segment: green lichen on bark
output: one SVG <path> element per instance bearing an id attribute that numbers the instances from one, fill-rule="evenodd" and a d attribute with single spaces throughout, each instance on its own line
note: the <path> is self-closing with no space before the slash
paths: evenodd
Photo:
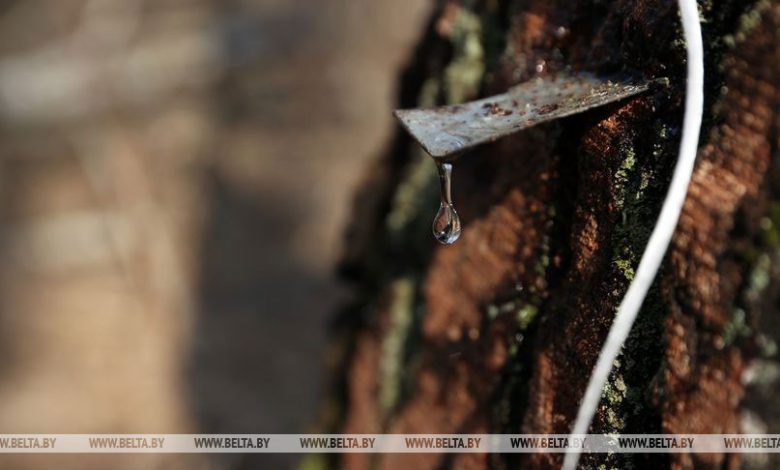
<path id="1" fill-rule="evenodd" d="M 724 35 L 723 40 L 725 45 L 730 48 L 734 48 L 740 43 L 744 42 L 748 35 L 759 25 L 764 12 L 771 7 L 772 2 L 768 0 L 760 0 L 750 9 L 740 17 L 738 26 L 736 31 L 732 34 Z"/>
<path id="2" fill-rule="evenodd" d="M 394 410 L 400 399 L 403 387 L 404 375 L 409 372 L 405 366 L 404 355 L 407 341 L 414 319 L 414 279 L 407 277 L 395 281 L 389 290 L 392 297 L 392 304 L 389 309 L 390 323 L 390 332 L 383 338 L 382 357 L 380 364 L 381 387 L 379 391 L 379 404 L 386 415 Z"/>
<path id="3" fill-rule="evenodd" d="M 481 84 L 485 69 L 485 55 L 482 40 L 482 21 L 478 15 L 464 8 L 458 8 L 449 38 L 453 46 L 454 51 L 452 60 L 445 70 L 443 76 L 443 80 L 447 104 L 453 104 L 463 102 L 477 95 Z"/>
<path id="4" fill-rule="evenodd" d="M 642 253 L 652 231 L 665 187 L 668 161 L 675 157 L 676 145 L 669 136 L 668 123 L 658 120 L 651 124 L 654 131 L 624 135 L 620 144 L 619 163 L 614 173 L 612 191 L 618 215 L 612 239 L 613 254 L 612 259 L 614 304 L 618 305 L 633 278 Z M 656 281 L 649 292 L 630 335 L 613 367 L 610 377 L 602 392 L 600 413 L 603 427 L 598 432 L 616 433 L 627 432 L 660 432 L 660 423 L 653 417 L 656 413 L 647 396 L 650 383 L 660 367 L 663 348 L 663 301 Z M 607 464 L 625 468 L 633 466 L 634 457 L 627 455 L 607 456 Z"/>
<path id="5" fill-rule="evenodd" d="M 387 235 L 391 245 L 401 246 L 420 234 L 419 230 L 430 217 L 431 209 L 436 206 L 437 196 L 437 175 L 435 166 L 421 150 L 416 150 L 403 179 L 398 186 L 394 196 L 391 209 L 386 219 Z"/>

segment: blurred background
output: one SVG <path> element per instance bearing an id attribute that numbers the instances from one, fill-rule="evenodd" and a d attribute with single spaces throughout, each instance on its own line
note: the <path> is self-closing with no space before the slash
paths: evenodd
<path id="1" fill-rule="evenodd" d="M 324 390 L 323 358 L 329 318 L 344 295 L 332 274 L 353 190 L 389 137 L 396 80 L 432 4 L 425 0 L 229 0 L 0 0 L 0 433 L 288 433 L 312 430 Z M 0 457 L 1 468 L 155 468 L 284 468 L 296 464 L 292 456 L 90 456 Z"/>

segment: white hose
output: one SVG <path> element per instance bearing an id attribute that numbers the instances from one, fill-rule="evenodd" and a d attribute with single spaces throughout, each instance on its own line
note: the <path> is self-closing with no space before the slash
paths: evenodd
<path id="1" fill-rule="evenodd" d="M 682 136 L 678 158 L 671 183 L 656 224 L 640 262 L 634 279 L 621 303 L 605 343 L 600 353 L 579 409 L 570 437 L 579 437 L 586 434 L 599 404 L 603 389 L 616 359 L 634 323 L 638 313 L 663 259 L 679 219 L 693 171 L 697 151 L 703 111 L 703 83 L 704 79 L 703 48 L 698 8 L 695 0 L 678 0 L 687 52 L 687 84 Z M 563 470 L 575 470 L 580 456 L 581 449 L 572 449 L 565 455 Z"/>

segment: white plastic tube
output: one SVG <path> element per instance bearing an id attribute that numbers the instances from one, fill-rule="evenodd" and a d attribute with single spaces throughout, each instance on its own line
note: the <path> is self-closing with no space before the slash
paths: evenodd
<path id="1" fill-rule="evenodd" d="M 656 224 L 640 262 L 635 277 L 622 301 L 593 371 L 571 432 L 572 437 L 587 433 L 600 401 L 602 391 L 611 371 L 613 364 L 630 332 L 639 311 L 664 257 L 679 219 L 693 171 L 697 151 L 702 119 L 704 98 L 703 87 L 704 75 L 703 48 L 698 8 L 695 0 L 678 0 L 687 52 L 687 78 L 685 108 L 682 136 L 678 158 L 671 183 Z M 580 449 L 572 449 L 565 455 L 563 470 L 575 470 L 580 456 Z"/>

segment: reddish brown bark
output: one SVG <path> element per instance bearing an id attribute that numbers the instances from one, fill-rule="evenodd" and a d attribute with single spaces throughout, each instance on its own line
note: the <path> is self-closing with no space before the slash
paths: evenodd
<path id="1" fill-rule="evenodd" d="M 496 28 L 505 36 L 509 52 L 488 63 L 483 94 L 491 94 L 538 73 L 552 73 L 566 65 L 598 72 L 624 71 L 649 77 L 669 77 L 671 85 L 609 107 L 517 134 L 464 156 L 456 164 L 455 200 L 467 228 L 455 247 L 436 247 L 419 239 L 430 235 L 423 223 L 410 225 L 401 241 L 381 237 L 381 228 L 405 171 L 415 160 L 412 144 L 401 134 L 371 183 L 373 197 L 361 201 L 368 227 L 354 229 L 348 265 L 363 300 L 342 317 L 352 325 L 354 347 L 344 359 L 344 415 L 338 431 L 354 433 L 407 433 L 568 432 L 598 352 L 657 215 L 676 156 L 683 97 L 684 50 L 680 42 L 675 1 L 559 2 L 529 1 L 479 5 L 484 29 Z M 737 433 L 743 388 L 741 376 L 754 351 L 750 338 L 731 338 L 727 331 L 754 269 L 746 253 L 774 249 L 759 240 L 760 221 L 777 195 L 769 178 L 777 165 L 777 111 L 780 107 L 780 6 L 735 2 L 702 4 L 707 48 L 707 109 L 697 165 L 686 204 L 660 279 L 649 296 L 611 382 L 624 384 L 615 399 L 605 398 L 592 430 L 658 433 Z M 391 409 L 383 409 L 377 400 L 383 383 L 383 345 L 393 330 L 393 280 L 405 276 L 415 279 L 420 309 L 404 347 L 402 399 Z M 479 455 L 348 455 L 339 463 L 347 468 L 367 468 L 372 461 L 380 468 L 502 468 L 520 461 L 531 468 L 557 468 L 561 455 L 536 454 L 521 458 Z M 401 105 L 412 106 L 425 77 L 438 76 L 450 55 L 445 43 L 432 29 L 403 83 Z M 624 461 L 678 468 L 736 466 L 738 460 L 723 455 L 587 456 L 585 464 Z M 531 305 L 537 312 L 529 326 L 517 321 L 518 308 Z M 754 22 L 738 21 L 741 14 L 751 11 Z M 726 36 L 736 38 L 736 47 L 726 48 Z"/>

